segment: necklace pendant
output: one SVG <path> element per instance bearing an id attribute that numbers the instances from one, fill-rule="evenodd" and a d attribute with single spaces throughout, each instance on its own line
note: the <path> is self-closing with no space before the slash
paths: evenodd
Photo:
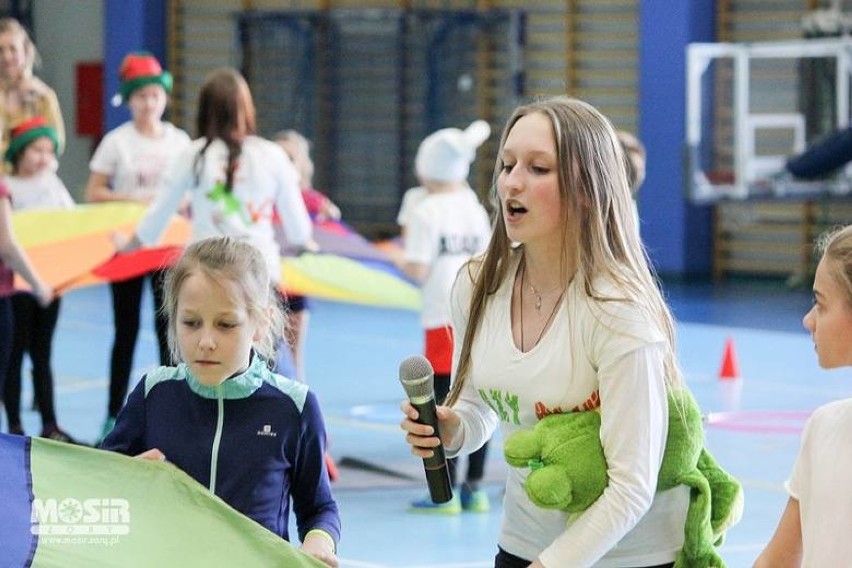
<path id="1" fill-rule="evenodd" d="M 539 312 L 541 311 L 542 305 L 542 298 L 541 296 L 537 296 L 535 304 L 535 309 Z"/>

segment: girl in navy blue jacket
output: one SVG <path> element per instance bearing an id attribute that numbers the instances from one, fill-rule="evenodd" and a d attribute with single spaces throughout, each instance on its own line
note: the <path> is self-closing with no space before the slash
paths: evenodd
<path id="1" fill-rule="evenodd" d="M 227 237 L 213 237 L 191 244 L 165 278 L 165 307 L 169 322 L 169 342 L 178 367 L 161 367 L 147 374 L 133 390 L 112 431 L 103 442 L 102 448 L 151 459 L 164 459 L 176 465 L 242 513 L 289 541 L 288 520 L 291 501 L 303 550 L 331 566 L 338 566 L 335 551 L 340 532 L 340 521 L 325 464 L 326 432 L 318 401 L 305 384 L 274 374 L 268 367 L 283 326 L 282 310 L 272 289 L 263 254 L 245 242 Z"/>

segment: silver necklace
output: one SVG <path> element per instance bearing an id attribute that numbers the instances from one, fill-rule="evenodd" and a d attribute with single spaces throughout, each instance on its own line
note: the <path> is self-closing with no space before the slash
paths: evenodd
<path id="1" fill-rule="evenodd" d="M 524 326 L 524 296 L 523 291 L 527 273 L 525 259 L 523 259 L 521 269 L 520 296 L 520 331 L 521 347 L 522 351 L 526 352 Z M 566 290 L 563 288 L 558 297 L 535 342 L 530 346 L 530 350 L 537 345 L 541 340 L 545 331 L 554 317 Z M 542 298 L 531 284 L 527 282 L 536 297 L 535 309 L 539 312 L 542 304 Z"/>
<path id="2" fill-rule="evenodd" d="M 526 282 L 529 288 L 535 297 L 535 301 L 534 306 L 537 312 L 541 312 L 543 301 L 543 295 L 537 291 L 532 282 Z M 521 285 L 523 286 L 523 281 L 526 276 L 526 264 L 524 260 L 522 277 L 522 281 Z M 552 288 L 544 293 L 548 294 L 554 290 L 559 286 Z"/>

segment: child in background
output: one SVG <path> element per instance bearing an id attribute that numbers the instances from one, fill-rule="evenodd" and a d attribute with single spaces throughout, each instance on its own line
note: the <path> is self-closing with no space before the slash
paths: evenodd
<path id="1" fill-rule="evenodd" d="M 321 223 L 328 220 L 336 221 L 341 219 L 341 213 L 338 207 L 326 196 L 313 187 L 314 164 L 310 155 L 310 142 L 296 130 L 284 130 L 275 135 L 275 140 L 289 157 L 299 174 L 299 184 L 303 201 L 309 214 L 315 223 Z M 309 299 L 303 295 L 286 294 L 289 336 L 288 340 L 291 350 L 296 376 L 299 380 L 305 381 L 304 360 L 304 349 L 309 319 Z"/>
<path id="2" fill-rule="evenodd" d="M 425 333 L 425 356 L 433 366 L 436 401 L 443 402 L 449 391 L 454 337 L 451 329 L 450 296 L 457 272 L 474 256 L 485 251 L 491 232 L 488 214 L 467 182 L 470 165 L 476 156 L 476 150 L 489 136 L 490 128 L 486 121 L 474 121 L 465 131 L 454 128 L 442 129 L 425 138 L 419 146 L 415 161 L 416 175 L 427 193 L 414 201 L 408 200 L 408 210 L 399 214 L 406 217 L 402 259 L 398 264 L 405 274 L 421 286 L 423 301 L 421 320 Z M 455 514 L 463 510 L 482 512 L 489 510 L 489 498 L 479 485 L 483 477 L 487 451 L 487 443 L 469 456 L 466 476 L 459 492 L 455 492 L 452 501 L 436 505 L 428 498 L 411 503 L 410 511 Z M 451 482 L 455 484 L 457 460 L 452 458 L 448 463 Z"/>
<path id="3" fill-rule="evenodd" d="M 11 296 L 15 334 L 3 394 L 10 433 L 24 435 L 20 412 L 23 357 L 26 353 L 30 355 L 35 396 L 42 421 L 42 437 L 74 444 L 74 439 L 58 426 L 55 411 L 53 386 L 54 380 L 51 365 L 52 344 L 60 307 L 60 298 L 56 297 L 48 306 L 42 306 L 38 298 L 29 292 L 20 291 Z M 38 209 L 65 209 L 74 207 L 74 202 L 66 187 L 55 173 L 57 165 L 56 155 L 59 145 L 57 134 L 44 117 L 38 116 L 27 120 L 11 130 L 11 140 L 4 159 L 12 165 L 13 175 L 6 179 L 14 211 Z"/>
<path id="4" fill-rule="evenodd" d="M 314 164 L 310 154 L 310 142 L 300 133 L 294 130 L 285 130 L 280 132 L 275 136 L 275 140 L 282 148 L 294 164 L 300 176 L 300 187 L 303 199 L 310 215 L 318 223 L 328 220 L 336 221 L 341 219 L 341 212 L 334 202 L 325 195 L 313 187 Z"/>
<path id="5" fill-rule="evenodd" d="M 11 200 L 5 180 L 0 179 L 0 393 L 5 387 L 5 381 L 11 356 L 12 344 L 14 336 L 14 325 L 11 296 L 15 292 L 14 281 L 14 273 L 18 272 L 31 287 L 33 294 L 38 298 L 39 306 L 46 307 L 54 300 L 54 292 L 38 275 L 25 253 L 15 239 L 12 229 L 12 213 Z"/>
<path id="6" fill-rule="evenodd" d="M 166 273 L 165 294 L 170 346 L 178 367 L 161 367 L 147 374 L 132 391 L 112 431 L 101 445 L 105 449 L 152 459 L 166 459 L 206 486 L 231 506 L 288 541 L 288 520 L 292 503 L 303 550 L 331 566 L 338 566 L 335 550 L 340 534 L 340 521 L 325 465 L 326 432 L 318 401 L 305 384 L 275 374 L 268 369 L 284 322 L 278 299 L 269 286 L 268 264 L 262 253 L 246 242 L 232 237 L 212 237 L 195 242 L 187 248 L 179 261 Z"/>
<path id="7" fill-rule="evenodd" d="M 638 193 L 641 186 L 644 181 L 646 173 L 646 149 L 640 140 L 635 136 L 627 131 L 619 130 L 617 134 L 620 143 L 625 156 L 628 183 L 633 201 L 633 207 L 637 228 L 639 227 L 638 198 Z"/>
<path id="8" fill-rule="evenodd" d="M 755 568 L 846 566 L 852 556 L 852 511 L 848 477 L 852 469 L 852 448 L 848 442 L 852 428 L 852 398 L 827 404 L 817 409 L 808 420 L 802 435 L 800 451 L 787 486 L 790 497 L 772 539 L 756 561 Z M 823 235 L 817 248 L 822 252 L 813 283 L 814 305 L 804 317 L 803 324 L 812 336 L 820 367 L 830 369 L 852 366 L 852 225 Z"/>
<path id="9" fill-rule="evenodd" d="M 172 85 L 172 74 L 163 70 L 156 58 L 147 53 L 130 53 L 124 59 L 119 70 L 120 90 L 113 104 L 127 103 L 132 119 L 107 133 L 90 161 L 90 176 L 86 190 L 87 200 L 91 202 L 121 201 L 148 204 L 155 197 L 159 182 L 171 159 L 189 145 L 190 139 L 186 133 L 163 119 Z M 155 327 L 158 343 L 160 365 L 169 364 L 166 324 L 162 311 L 162 271 L 157 272 L 109 284 L 112 295 L 115 334 L 110 359 L 110 378 L 108 407 L 101 438 L 111 429 L 127 393 L 140 326 L 140 315 L 144 283 L 149 279 L 153 295 Z"/>
<path id="10" fill-rule="evenodd" d="M 286 300 L 282 291 L 281 249 L 276 230 L 281 230 L 288 245 L 296 249 L 312 243 L 312 224 L 299 192 L 298 175 L 293 165 L 279 145 L 256 136 L 255 108 L 250 89 L 241 74 L 233 68 L 220 68 L 209 74 L 200 91 L 197 114 L 197 132 L 201 135 L 178 155 L 160 181 L 158 196 L 128 240 L 116 243 L 120 252 L 133 250 L 143 245 L 154 245 L 185 198 L 189 200 L 192 212 L 190 241 L 224 235 L 246 240 L 262 252 L 267 262 L 270 282 L 286 307 Z M 296 377 L 288 347 L 282 338 L 281 352 L 288 357 L 278 357 L 276 371 L 289 377 Z"/>

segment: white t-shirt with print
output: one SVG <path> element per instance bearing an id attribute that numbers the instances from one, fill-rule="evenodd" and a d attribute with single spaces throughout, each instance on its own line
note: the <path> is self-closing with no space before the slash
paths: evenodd
<path id="1" fill-rule="evenodd" d="M 249 136 L 243 141 L 230 193 L 224 190 L 229 149 L 221 139 L 214 140 L 207 148 L 196 171 L 196 159 L 207 141 L 203 138 L 195 140 L 178 155 L 161 179 L 156 199 L 136 228 L 136 234 L 142 244 L 149 245 L 155 244 L 185 197 L 189 196 L 191 211 L 191 242 L 214 236 L 229 236 L 246 240 L 263 252 L 269 269 L 271 282 L 278 284 L 281 279 L 281 247 L 275 235 L 276 223 L 282 224 L 288 246 L 297 247 L 303 245 L 312 238 L 312 225 L 299 188 L 298 175 L 292 163 L 279 145 L 256 136 Z"/>
<path id="2" fill-rule="evenodd" d="M 137 200 L 145 200 L 153 198 L 160 178 L 167 168 L 171 160 L 190 144 L 190 138 L 187 133 L 168 122 L 163 122 L 163 133 L 158 137 L 154 138 L 144 135 L 137 130 L 131 120 L 119 126 L 105 135 L 95 152 L 89 164 L 91 172 L 109 176 L 111 188 L 114 194 Z"/>

